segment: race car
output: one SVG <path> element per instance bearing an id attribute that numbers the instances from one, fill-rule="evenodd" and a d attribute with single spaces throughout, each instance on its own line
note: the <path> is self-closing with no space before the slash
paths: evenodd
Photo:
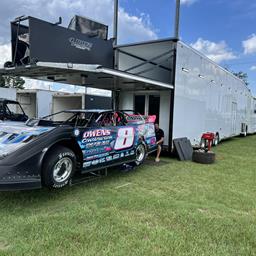
<path id="1" fill-rule="evenodd" d="M 51 188 L 60 188 L 70 184 L 75 173 L 86 174 L 106 168 L 127 163 L 134 165 L 141 165 L 149 152 L 156 150 L 156 142 L 154 124 L 155 116 L 141 116 L 130 111 L 94 110 L 67 110 L 39 119 L 30 119 L 26 123 L 14 122 L 0 122 L 0 190 L 16 190 L 40 188 L 44 186 Z"/>
<path id="2" fill-rule="evenodd" d="M 24 122 L 28 120 L 28 117 L 25 113 L 19 102 L 2 98 L 0 98 L 0 120 L 20 121 L 23 122 Z"/>

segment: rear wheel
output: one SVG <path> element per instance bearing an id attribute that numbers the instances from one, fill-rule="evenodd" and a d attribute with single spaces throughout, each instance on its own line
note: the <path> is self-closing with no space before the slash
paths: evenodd
<path id="1" fill-rule="evenodd" d="M 75 171 L 76 165 L 76 157 L 73 151 L 68 148 L 61 146 L 57 146 L 52 149 L 48 152 L 43 164 L 42 177 L 42 178 L 44 185 L 50 188 L 61 188 L 67 185 L 69 182 L 72 176 Z"/>
<path id="2" fill-rule="evenodd" d="M 136 159 L 134 163 L 137 166 L 141 165 L 144 161 L 146 157 L 147 153 L 147 151 L 145 145 L 142 143 L 137 146 L 135 154 L 136 154 Z"/>

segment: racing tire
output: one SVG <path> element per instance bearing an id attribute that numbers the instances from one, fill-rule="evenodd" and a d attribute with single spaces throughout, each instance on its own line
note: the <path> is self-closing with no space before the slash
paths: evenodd
<path id="1" fill-rule="evenodd" d="M 136 147 L 135 151 L 136 159 L 133 163 L 134 166 L 138 166 L 142 164 L 144 161 L 147 155 L 147 151 L 146 146 L 142 143 L 141 143 Z"/>
<path id="2" fill-rule="evenodd" d="M 212 164 L 215 162 L 216 156 L 215 158 L 215 153 L 210 151 L 206 152 L 198 150 L 194 151 L 193 150 L 192 161 L 194 162 L 204 164 Z"/>
<path id="3" fill-rule="evenodd" d="M 69 184 L 70 180 L 72 177 L 76 169 L 76 157 L 73 151 L 63 146 L 56 146 L 48 152 L 45 158 L 43 163 L 42 176 L 43 185 L 47 186 L 45 187 L 56 189 L 61 188 Z"/>

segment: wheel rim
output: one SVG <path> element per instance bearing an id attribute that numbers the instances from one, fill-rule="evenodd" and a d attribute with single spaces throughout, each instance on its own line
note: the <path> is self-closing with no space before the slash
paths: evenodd
<path id="1" fill-rule="evenodd" d="M 55 164 L 53 172 L 53 177 L 56 182 L 62 182 L 69 178 L 70 175 L 72 171 L 73 167 L 73 163 L 71 159 L 67 157 L 65 157 L 61 159 Z"/>
<path id="2" fill-rule="evenodd" d="M 139 163 L 143 161 L 145 154 L 145 147 L 141 144 L 137 147 L 136 152 L 136 161 L 139 162 Z"/>

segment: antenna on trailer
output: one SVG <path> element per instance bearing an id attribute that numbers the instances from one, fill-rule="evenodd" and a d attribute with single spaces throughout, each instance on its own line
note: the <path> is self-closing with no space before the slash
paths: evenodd
<path id="1" fill-rule="evenodd" d="M 174 36 L 178 41 L 179 37 L 179 33 L 180 19 L 180 0 L 176 0 L 176 8 L 175 21 Z"/>
<path id="2" fill-rule="evenodd" d="M 118 0 L 114 0 L 114 14 L 113 29 L 113 45 L 115 46 L 117 45 L 118 33 L 118 7 L 119 3 L 118 5 Z"/>

